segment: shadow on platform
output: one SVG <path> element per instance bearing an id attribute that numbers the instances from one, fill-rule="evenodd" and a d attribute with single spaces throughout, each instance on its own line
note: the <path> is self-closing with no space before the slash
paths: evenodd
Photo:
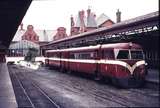
<path id="1" fill-rule="evenodd" d="M 0 108 L 17 108 L 17 104 L 13 88 L 9 74 L 7 65 L 5 64 L 7 63 L 0 63 Z"/>
<path id="2" fill-rule="evenodd" d="M 146 81 L 149 82 L 155 83 L 159 84 L 159 70 L 157 69 L 148 69 L 148 73 L 146 77 Z"/>

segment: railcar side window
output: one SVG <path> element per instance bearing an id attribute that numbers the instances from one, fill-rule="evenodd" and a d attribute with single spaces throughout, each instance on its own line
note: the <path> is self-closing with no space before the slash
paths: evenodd
<path id="1" fill-rule="evenodd" d="M 73 59 L 90 59 L 94 58 L 94 53 L 92 52 L 86 52 L 82 53 L 70 53 L 69 57 Z"/>
<path id="2" fill-rule="evenodd" d="M 113 50 L 108 50 L 104 51 L 104 59 L 108 59 L 109 60 L 114 59 L 114 54 Z"/>
<path id="3" fill-rule="evenodd" d="M 119 52 L 117 56 L 117 59 L 129 59 L 129 51 L 127 50 L 119 50 Z"/>
<path id="4" fill-rule="evenodd" d="M 75 59 L 79 59 L 79 53 L 75 53 L 74 56 Z"/>
<path id="5" fill-rule="evenodd" d="M 48 52 L 47 54 L 46 52 L 46 56 L 49 57 L 50 57 Z"/>
<path id="6" fill-rule="evenodd" d="M 70 53 L 69 58 L 74 59 L 75 59 L 74 53 Z"/>
<path id="7" fill-rule="evenodd" d="M 144 58 L 143 53 L 142 51 L 131 51 L 131 59 L 143 59 Z"/>
<path id="8" fill-rule="evenodd" d="M 51 57 L 51 53 L 48 53 L 48 57 Z"/>
<path id="9" fill-rule="evenodd" d="M 59 58 L 60 58 L 60 53 L 50 53 L 50 57 Z"/>
<path id="10" fill-rule="evenodd" d="M 61 54 L 61 58 L 66 58 L 64 54 Z"/>
<path id="11" fill-rule="evenodd" d="M 80 59 L 90 59 L 91 57 L 90 53 L 80 53 L 79 56 Z"/>

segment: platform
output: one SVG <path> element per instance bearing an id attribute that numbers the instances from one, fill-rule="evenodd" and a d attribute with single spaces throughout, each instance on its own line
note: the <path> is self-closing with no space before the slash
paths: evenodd
<path id="1" fill-rule="evenodd" d="M 17 105 L 17 104 L 14 92 L 11 81 L 9 74 L 7 65 L 5 64 L 7 63 L 0 63 L 0 108 L 18 108 Z"/>
<path id="2" fill-rule="evenodd" d="M 148 69 L 148 73 L 146 77 L 146 81 L 149 82 L 159 84 L 159 70 L 157 69 Z"/>

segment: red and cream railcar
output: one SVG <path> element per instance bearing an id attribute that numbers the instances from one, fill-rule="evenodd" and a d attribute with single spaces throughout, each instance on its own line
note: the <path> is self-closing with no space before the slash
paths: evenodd
<path id="1" fill-rule="evenodd" d="M 61 70 L 68 71 L 81 72 L 85 73 L 92 74 L 96 77 L 96 79 L 104 78 L 108 78 L 112 79 L 113 83 L 122 86 L 126 87 L 133 86 L 140 86 L 143 82 L 145 78 L 145 66 L 144 55 L 141 46 L 136 44 L 130 43 L 117 43 L 113 44 L 108 44 L 92 46 L 85 47 L 73 48 L 57 50 L 50 50 L 46 51 L 46 58 L 47 56 L 46 63 L 47 65 L 57 67 L 61 69 Z"/>
<path id="2" fill-rule="evenodd" d="M 56 68 L 60 68 L 61 66 L 60 58 L 61 60 L 61 54 L 60 50 L 48 50 L 48 52 L 47 50 L 45 55 L 46 57 L 45 62 L 46 66 L 51 66 Z"/>

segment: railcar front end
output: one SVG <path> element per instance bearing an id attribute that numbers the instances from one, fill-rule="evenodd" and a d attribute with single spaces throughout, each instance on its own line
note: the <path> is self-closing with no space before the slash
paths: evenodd
<path id="1" fill-rule="evenodd" d="M 112 74 L 112 77 L 113 83 L 119 85 L 123 87 L 139 87 L 143 85 L 145 80 L 146 71 L 145 67 L 145 63 L 143 51 L 138 49 L 139 50 L 135 49 L 130 49 L 126 50 L 128 49 L 122 50 L 123 49 L 119 50 L 118 50 L 116 58 L 114 62 L 115 62 L 115 72 L 113 76 Z"/>

